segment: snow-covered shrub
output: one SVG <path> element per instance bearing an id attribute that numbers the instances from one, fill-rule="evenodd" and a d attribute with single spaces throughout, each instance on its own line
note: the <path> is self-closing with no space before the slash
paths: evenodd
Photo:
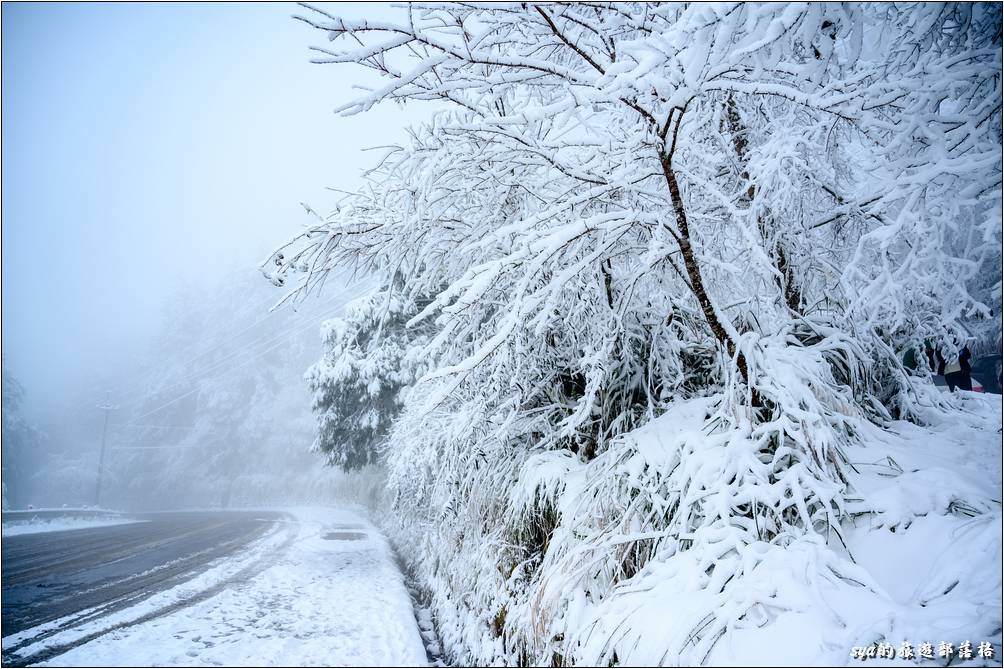
<path id="1" fill-rule="evenodd" d="M 703 662 L 725 634 L 767 625 L 803 606 L 804 588 L 849 589 L 865 598 L 879 591 L 840 553 L 850 474 L 845 454 L 872 422 L 917 415 L 925 395 L 903 363 L 904 354 L 931 341 L 969 340 L 968 324 L 987 322 L 1000 292 L 1000 271 L 984 277 L 1001 243 L 1000 11 L 998 6 L 666 5 L 583 5 L 411 6 L 405 23 L 347 22 L 320 11 L 303 19 L 326 33 L 335 46 L 317 47 L 319 63 L 358 63 L 384 75 L 385 84 L 342 108 L 356 114 L 386 100 L 437 100 L 452 104 L 371 172 L 372 184 L 266 262 L 277 284 L 298 273 L 297 291 L 309 291 L 337 267 L 362 264 L 410 300 L 432 298 L 406 325 L 431 331 L 414 349 L 430 370 L 403 392 L 403 405 L 386 438 L 385 460 L 397 532 L 431 587 L 441 635 L 455 661 L 470 664 Z M 661 610 L 652 595 L 681 601 L 662 634 L 645 636 L 642 616 Z M 397 355 L 390 340 L 365 352 L 373 360 Z M 788 580 L 772 590 L 772 576 L 783 572 Z M 346 375 L 344 392 L 359 384 Z"/>

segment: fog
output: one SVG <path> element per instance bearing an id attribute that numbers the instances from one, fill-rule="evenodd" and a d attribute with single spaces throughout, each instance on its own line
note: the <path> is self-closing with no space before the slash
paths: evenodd
<path id="1" fill-rule="evenodd" d="M 283 489 L 304 491 L 303 480 L 317 493 L 340 483 L 308 449 L 313 425 L 302 373 L 320 353 L 318 326 L 359 289 L 333 285 L 316 302 L 268 313 L 282 294 L 255 271 L 262 258 L 309 220 L 302 202 L 323 213 L 338 197 L 329 187 L 352 189 L 374 157 L 363 149 L 393 142 L 417 111 L 387 108 L 348 119 L 331 113 L 367 75 L 309 63 L 309 46 L 317 41 L 316 32 L 290 17 L 301 9 L 287 4 L 4 4 L 2 11 L 3 136 L 2 233 L 2 337 L 4 365 L 4 483 L 19 488 L 13 506 L 90 503 L 107 404 L 108 430 L 103 503 L 127 506 L 213 505 L 237 503 L 231 487 L 242 476 L 278 499 Z M 339 6 L 341 15 L 368 17 L 397 10 L 382 6 Z"/>

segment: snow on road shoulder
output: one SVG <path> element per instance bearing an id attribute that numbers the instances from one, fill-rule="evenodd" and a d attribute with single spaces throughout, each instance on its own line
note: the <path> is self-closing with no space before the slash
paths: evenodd
<path id="1" fill-rule="evenodd" d="M 121 517 L 100 517 L 86 518 L 69 516 L 71 517 L 41 518 L 22 520 L 5 520 L 2 524 L 2 536 L 6 537 L 30 534 L 65 531 L 93 528 L 136 523 L 145 521 Z"/>
<path id="2" fill-rule="evenodd" d="M 115 600 L 3 637 L 2 644 L 5 650 L 33 665 L 37 656 L 58 653 L 58 649 L 84 643 L 89 639 L 101 637 L 112 630 L 154 618 L 164 613 L 182 608 L 187 603 L 206 598 L 249 573 L 253 573 L 290 539 L 290 532 L 281 526 L 268 532 L 250 544 L 245 552 L 228 559 L 214 561 L 209 568 L 187 581 L 164 590 L 133 605 L 115 610 Z"/>
<path id="3" fill-rule="evenodd" d="M 427 659 L 408 593 L 387 541 L 363 516 L 351 511 L 322 508 L 290 508 L 290 526 L 295 536 L 268 566 L 248 580 L 236 583 L 208 599 L 138 625 L 116 630 L 49 660 L 50 665 L 157 666 L 250 666 L 273 665 L 298 666 L 426 666 Z"/>

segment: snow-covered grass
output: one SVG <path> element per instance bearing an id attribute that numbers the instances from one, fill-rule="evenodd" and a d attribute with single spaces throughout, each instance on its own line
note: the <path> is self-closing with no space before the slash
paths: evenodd
<path id="1" fill-rule="evenodd" d="M 107 628 L 109 632 L 51 659 L 46 663 L 55 666 L 373 666 L 426 666 L 425 650 L 408 594 L 386 539 L 358 512 L 325 508 L 289 508 L 290 517 L 243 555 L 220 563 L 194 581 L 161 593 L 134 607 L 48 639 L 44 643 L 60 645 Z M 25 655 L 41 649 L 28 647 Z"/>

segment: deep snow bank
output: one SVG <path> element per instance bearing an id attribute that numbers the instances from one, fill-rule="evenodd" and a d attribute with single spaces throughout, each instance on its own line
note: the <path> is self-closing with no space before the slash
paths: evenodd
<path id="1" fill-rule="evenodd" d="M 838 494 L 841 522 L 816 533 L 783 531 L 758 542 L 755 509 L 746 528 L 742 511 L 777 484 L 767 480 L 730 488 L 737 471 L 757 473 L 757 454 L 742 435 L 718 433 L 707 423 L 713 400 L 689 400 L 615 442 L 607 453 L 587 464 L 561 450 L 530 455 L 510 489 L 508 507 L 526 523 L 558 519 L 547 539 L 547 553 L 531 581 L 517 558 L 508 574 L 488 571 L 513 548 L 502 539 L 464 547 L 453 564 L 419 562 L 419 570 L 430 589 L 446 651 L 459 661 L 503 655 L 514 637 L 536 648 L 558 648 L 556 659 L 586 665 L 855 665 L 854 649 L 888 644 L 899 656 L 906 642 L 916 655 L 924 642 L 932 643 L 936 659 L 940 642 L 973 647 L 972 665 L 999 664 L 1001 649 L 1001 397 L 966 393 L 955 398 L 952 411 L 928 409 L 921 426 L 899 421 L 882 429 L 864 420 L 855 421 L 856 445 L 845 449 L 847 485 Z M 689 529 L 679 523 L 681 507 L 719 513 L 724 520 Z M 402 525 L 395 532 L 414 547 L 435 540 L 444 526 L 431 525 L 421 533 Z M 981 641 L 993 644 L 994 660 L 975 656 Z M 500 584 L 493 593 L 475 586 L 491 578 Z M 782 484 L 798 486 L 793 477 Z"/>
<path id="2" fill-rule="evenodd" d="M 580 629 L 576 653 L 586 663 L 604 663 L 614 658 L 624 665 L 678 664 L 747 665 L 807 664 L 840 665 L 855 663 L 854 648 L 888 643 L 901 656 L 906 642 L 915 653 L 927 641 L 937 650 L 943 640 L 957 648 L 967 641 L 975 651 L 970 662 L 999 665 L 1001 649 L 1002 538 L 1001 493 L 1001 396 L 966 393 L 958 398 L 959 411 L 927 413 L 924 427 L 899 421 L 885 431 L 862 422 L 862 442 L 845 453 L 852 466 L 846 499 L 848 516 L 841 526 L 843 537 L 805 536 L 746 546 L 730 545 L 719 537 L 693 537 L 718 553 L 691 550 L 652 561 L 601 601 L 592 602 L 587 587 L 569 597 L 569 627 Z M 680 434 L 680 413 L 670 413 L 635 433 L 634 449 L 655 459 L 664 453 L 665 434 Z M 716 582 L 708 564 L 738 560 L 742 577 L 737 585 Z M 995 660 L 975 657 L 979 642 L 992 642 Z M 636 464 L 640 472 L 652 463 Z"/>

